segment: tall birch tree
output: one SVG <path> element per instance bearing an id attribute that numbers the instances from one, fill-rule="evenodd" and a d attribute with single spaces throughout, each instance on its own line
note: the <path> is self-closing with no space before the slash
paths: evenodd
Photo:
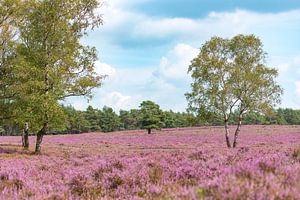
<path id="1" fill-rule="evenodd" d="M 205 112 L 215 113 L 223 117 L 225 129 L 225 136 L 227 147 L 236 147 L 238 143 L 238 138 L 243 117 L 246 113 L 252 111 L 265 113 L 271 110 L 276 104 L 280 103 L 280 97 L 283 92 L 281 88 L 276 82 L 276 78 L 278 74 L 277 70 L 266 66 L 265 61 L 266 54 L 263 49 L 263 45 L 259 39 L 253 35 L 238 35 L 230 39 L 225 39 L 218 37 L 213 37 L 201 47 L 199 55 L 192 61 L 188 71 L 191 75 L 193 79 L 191 86 L 191 92 L 186 94 L 187 99 L 189 103 L 189 110 L 199 115 L 205 115 Z M 231 146 L 228 122 L 236 110 L 238 113 L 237 127 L 235 131 L 233 144 Z"/>
<path id="2" fill-rule="evenodd" d="M 97 58 L 96 48 L 81 44 L 81 39 L 92 29 L 102 24 L 101 16 L 96 12 L 99 7 L 99 1 L 95 0 L 32 0 L 27 2 L 24 12 L 24 20 L 19 24 L 21 44 L 18 49 L 19 60 L 18 71 L 20 72 L 19 81 L 23 83 L 19 88 L 17 101 L 20 106 L 20 110 L 19 114 L 21 119 L 27 119 L 37 131 L 37 136 L 35 152 L 40 154 L 43 136 L 47 134 L 49 128 L 60 121 L 59 116 L 63 116 L 63 110 L 59 103 L 67 97 L 76 96 L 83 96 L 90 97 L 92 89 L 100 86 L 103 78 L 95 73 L 95 62 Z"/>

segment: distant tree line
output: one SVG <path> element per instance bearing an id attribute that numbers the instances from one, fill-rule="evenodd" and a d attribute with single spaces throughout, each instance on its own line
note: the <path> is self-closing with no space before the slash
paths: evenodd
<path id="1" fill-rule="evenodd" d="M 149 110 L 145 112 L 145 108 L 126 110 L 121 110 L 117 114 L 112 108 L 105 106 L 101 109 L 94 108 L 90 106 L 84 111 L 77 110 L 71 106 L 62 106 L 65 114 L 63 126 L 52 127 L 49 131 L 49 134 L 75 134 L 87 132 L 108 132 L 124 130 L 151 129 L 188 127 L 201 126 L 208 126 L 223 125 L 222 117 L 208 112 L 205 119 L 186 112 L 163 111 L 155 116 Z M 267 115 L 252 112 L 245 115 L 243 124 L 266 125 L 274 124 L 283 125 L 300 125 L 300 110 L 298 110 L 287 108 L 280 108 L 273 111 L 271 114 Z M 18 135 L 22 134 L 23 129 L 12 121 L 6 120 L 2 120 L 0 123 L 0 135 Z M 235 124 L 238 117 L 238 113 L 234 111 L 233 116 L 229 122 L 231 125 Z M 146 101 L 146 104 L 157 105 L 154 102 Z"/>
<path id="2" fill-rule="evenodd" d="M 162 111 L 158 105 L 150 101 L 143 101 L 139 109 L 124 110 L 120 110 L 118 114 L 110 107 L 105 106 L 101 109 L 94 108 L 90 106 L 84 111 L 77 110 L 71 106 L 62 106 L 64 113 L 63 123 L 59 123 L 59 126 L 53 127 L 49 130 L 49 134 L 74 134 L 86 132 L 109 132 L 121 130 L 128 130 L 145 129 L 149 130 L 154 129 L 168 128 L 185 127 L 193 126 L 194 124 L 195 117 L 190 114 L 184 112 Z M 18 125 L 13 123 L 13 121 L 5 120 L 0 121 L 0 135 L 19 135 L 23 131 L 22 127 L 18 127 Z"/>
<path id="3" fill-rule="evenodd" d="M 162 111 L 158 105 L 150 101 L 143 101 L 139 109 L 121 110 L 118 115 L 112 108 L 105 106 L 101 109 L 94 108 L 90 106 L 84 111 L 77 110 L 71 106 L 62 106 L 64 113 L 63 123 L 58 124 L 60 125 L 51 127 L 49 131 L 50 134 L 74 134 L 86 132 L 109 132 L 123 130 L 148 129 L 146 130 L 150 131 L 153 129 L 184 127 L 194 126 L 194 117 L 190 114 L 184 112 Z M 0 123 L 0 135 L 19 135 L 24 130 L 20 127 L 12 121 L 8 120 L 2 120 Z"/>

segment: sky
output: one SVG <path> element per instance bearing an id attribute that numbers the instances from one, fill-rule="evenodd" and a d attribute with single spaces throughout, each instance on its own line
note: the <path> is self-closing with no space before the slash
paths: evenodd
<path id="1" fill-rule="evenodd" d="M 241 1 L 233 0 L 106 0 L 97 12 L 103 15 L 104 24 L 91 32 L 81 41 L 85 44 L 97 47 L 99 60 L 95 63 L 97 73 L 109 76 L 103 82 L 103 87 L 93 90 L 93 99 L 88 101 L 83 98 L 70 98 L 66 100 L 66 104 L 71 104 L 77 109 L 84 110 L 89 105 L 100 109 L 104 106 L 112 107 L 116 111 L 137 108 L 142 101 L 149 100 L 156 102 L 163 110 L 186 111 L 187 103 L 184 94 L 190 91 L 192 80 L 187 72 L 190 61 L 198 55 L 201 45 L 214 36 L 230 38 L 238 34 L 254 34 L 260 38 L 268 55 L 267 60 L 267 66 L 276 68 L 280 72 L 277 80 L 284 90 L 280 107 L 300 109 L 300 0 L 245 0 Z"/>

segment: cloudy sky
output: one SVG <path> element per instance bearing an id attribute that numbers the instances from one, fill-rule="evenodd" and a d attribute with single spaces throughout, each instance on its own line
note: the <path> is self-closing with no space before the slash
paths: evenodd
<path id="1" fill-rule="evenodd" d="M 267 65 L 279 69 L 278 83 L 285 89 L 281 107 L 300 108 L 300 0 L 245 0 L 241 1 L 233 0 L 106 0 L 105 4 L 97 11 L 103 15 L 104 25 L 90 33 L 88 37 L 83 39 L 83 43 L 97 47 L 99 58 L 97 64 L 97 73 L 109 75 L 101 88 L 94 90 L 94 98 L 89 102 L 82 98 L 71 98 L 66 102 L 71 104 L 78 109 L 85 109 L 89 104 L 100 109 L 105 105 L 112 107 L 116 110 L 136 108 L 144 100 L 151 100 L 159 104 L 165 110 L 185 111 L 187 103 L 184 94 L 190 90 L 191 79 L 187 73 L 187 69 L 191 60 L 197 55 L 202 44 L 212 36 L 231 37 L 237 34 L 255 34 L 262 40 L 265 50 L 268 54 Z"/>

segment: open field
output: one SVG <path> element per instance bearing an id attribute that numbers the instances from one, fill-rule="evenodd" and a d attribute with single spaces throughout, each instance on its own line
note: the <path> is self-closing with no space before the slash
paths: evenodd
<path id="1" fill-rule="evenodd" d="M 149 135 L 144 131 L 128 131 L 109 133 L 93 133 L 77 135 L 45 136 L 42 149 L 43 155 L 32 155 L 35 137 L 30 138 L 31 146 L 30 151 L 23 151 L 20 146 L 21 137 L 0 137 L 0 199 L 206 199 L 300 199 L 300 126 L 243 126 L 241 130 L 239 147 L 235 149 L 226 149 L 223 127 L 209 127 L 174 129 L 167 129 L 160 131 L 154 131 L 154 135 Z"/>

